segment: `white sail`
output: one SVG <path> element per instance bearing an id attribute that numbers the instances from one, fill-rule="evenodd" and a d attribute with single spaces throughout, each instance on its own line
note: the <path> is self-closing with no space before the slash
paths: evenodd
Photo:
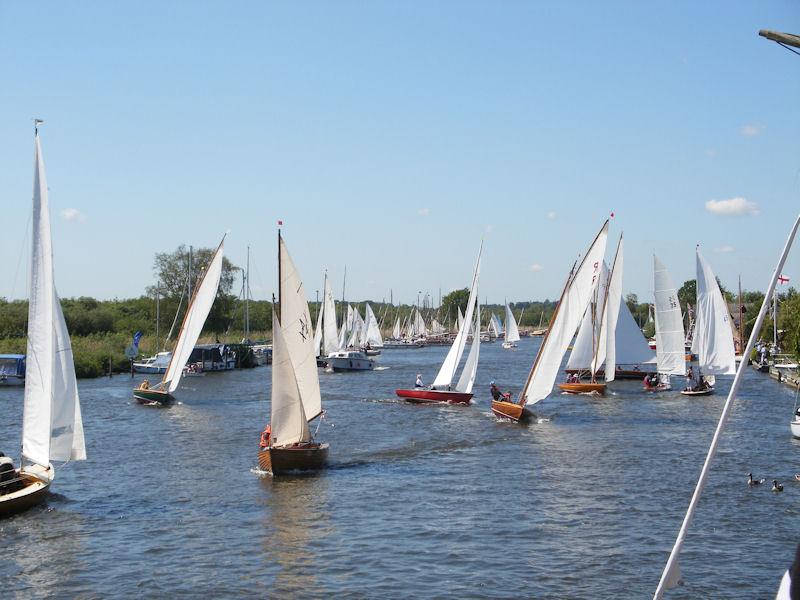
<path id="1" fill-rule="evenodd" d="M 323 338 L 323 352 L 325 356 L 337 351 L 339 347 L 336 319 L 336 311 L 335 304 L 331 287 L 326 277 L 325 281 L 324 294 Z"/>
<path id="2" fill-rule="evenodd" d="M 290 353 L 281 325 L 273 310 L 273 345 L 271 377 L 271 414 L 270 423 L 273 446 L 282 446 L 299 442 L 308 442 L 311 438 L 306 415 Z"/>
<path id="3" fill-rule="evenodd" d="M 599 342 L 600 346 L 605 348 L 605 358 L 604 377 L 606 382 L 612 382 L 615 378 L 617 359 L 616 349 L 618 344 L 617 336 L 618 326 L 618 319 L 622 302 L 623 250 L 623 240 L 620 236 L 617 249 L 608 280 L 600 331 Z M 599 352 L 595 359 L 594 373 L 599 369 Z M 639 331 L 639 337 L 643 337 Z"/>
<path id="4" fill-rule="evenodd" d="M 316 326 L 314 330 L 313 347 L 314 347 L 315 357 L 320 357 L 322 347 L 323 321 L 324 308 L 324 302 L 318 305 L 318 312 Z M 327 287 L 327 275 L 325 275 L 324 282 L 324 287 Z M 324 301 L 324 294 L 323 299 Z"/>
<path id="5" fill-rule="evenodd" d="M 549 395 L 559 371 L 562 359 L 582 318 L 592 296 L 593 290 L 602 268 L 602 262 L 606 247 L 608 228 L 608 221 L 606 221 L 581 262 L 570 278 L 563 292 L 556 312 L 532 368 L 527 382 L 521 393 L 522 404 L 535 404 Z"/>
<path id="6" fill-rule="evenodd" d="M 396 319 L 392 334 L 393 339 L 397 340 L 401 338 L 401 333 L 400 316 L 398 315 Z"/>
<path id="7" fill-rule="evenodd" d="M 619 315 L 615 331 L 616 343 L 616 365 L 633 365 L 651 363 L 655 362 L 655 355 L 625 302 L 622 298 L 619 305 Z"/>
<path id="8" fill-rule="evenodd" d="M 676 288 L 667 270 L 658 258 L 654 255 L 654 265 L 655 327 L 657 366 L 659 373 L 674 375 L 684 375 L 686 371 L 685 358 L 685 335 L 681 310 Z"/>
<path id="9" fill-rule="evenodd" d="M 347 307 L 347 317 L 342 324 L 339 337 L 339 349 L 343 349 L 346 348 L 353 326 L 354 315 L 352 306 L 348 304 Z"/>
<path id="10" fill-rule="evenodd" d="M 699 367 L 702 373 L 708 375 L 733 374 L 736 372 L 734 344 L 728 309 L 711 268 L 701 255 L 698 248 L 696 253 L 697 261 L 697 301 L 694 338 L 692 344 L 692 352 L 698 355 Z"/>
<path id="11" fill-rule="evenodd" d="M 189 305 L 168 367 L 164 375 L 162 382 L 170 394 L 178 388 L 183 370 L 199 337 L 208 315 L 216 297 L 222 269 L 224 238 L 223 237 L 195 292 Z"/>
<path id="12" fill-rule="evenodd" d="M 38 133 L 35 137 L 35 161 L 33 195 L 33 219 L 25 390 L 23 405 L 22 451 L 25 458 L 43 466 L 48 466 L 51 460 L 86 459 L 82 423 L 70 341 L 54 282 L 48 189 Z"/>
<path id="13" fill-rule="evenodd" d="M 307 417 L 312 420 L 322 412 L 319 381 L 311 329 L 311 320 L 307 301 L 302 280 L 291 258 L 283 238 L 279 237 L 280 259 L 280 317 L 282 330 L 295 373 L 297 384 Z"/>
<path id="14" fill-rule="evenodd" d="M 462 312 L 460 306 L 457 307 L 458 313 L 458 321 L 457 328 L 458 326 L 459 330 L 463 323 L 464 317 Z"/>
<path id="15" fill-rule="evenodd" d="M 365 325 L 363 339 L 363 343 L 369 345 L 374 348 L 383 346 L 383 340 L 376 317 L 369 303 L 367 303 L 365 311 L 366 315 Z"/>
<path id="16" fill-rule="evenodd" d="M 567 365 L 568 369 L 588 370 L 592 368 L 596 347 L 600 338 L 602 322 L 602 306 L 608 280 L 608 270 L 604 261 L 600 272 L 591 295 L 591 300 L 584 313 L 581 322 Z M 605 358 L 605 347 L 602 348 L 602 360 L 597 362 L 597 368 L 602 365 Z"/>
<path id="17" fill-rule="evenodd" d="M 353 314 L 352 329 L 347 343 L 347 347 L 358 347 L 361 342 L 361 333 L 363 329 L 364 322 L 357 308 L 353 308 Z"/>
<path id="18" fill-rule="evenodd" d="M 433 389 L 449 389 L 453 381 L 454 376 L 459 363 L 462 357 L 467 337 L 472 323 L 477 301 L 479 273 L 483 242 L 482 241 L 477 259 L 465 315 L 464 321 L 453 343 L 450 348 L 446 357 L 432 385 Z"/>
<path id="19" fill-rule="evenodd" d="M 506 329 L 505 342 L 516 342 L 520 340 L 519 330 L 516 321 L 508 303 L 506 303 L 506 314 L 505 319 Z"/>
<path id="20" fill-rule="evenodd" d="M 489 333 L 495 337 L 500 337 L 503 330 L 503 326 L 498 317 L 492 312 L 490 319 L 488 327 Z"/>
<path id="21" fill-rule="evenodd" d="M 479 303 L 476 299 L 477 302 L 474 327 L 472 331 L 472 340 L 470 349 L 456 387 L 456 391 L 462 393 L 471 393 L 476 376 L 479 358 L 480 342 L 480 308 Z"/>

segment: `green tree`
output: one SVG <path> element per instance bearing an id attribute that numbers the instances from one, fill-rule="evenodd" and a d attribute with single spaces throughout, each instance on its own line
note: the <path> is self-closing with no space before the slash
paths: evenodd
<path id="1" fill-rule="evenodd" d="M 696 305 L 696 280 L 689 280 L 684 282 L 680 289 L 678 291 L 678 299 L 684 311 L 687 304 Z"/>
<path id="2" fill-rule="evenodd" d="M 181 245 L 173 252 L 156 254 L 153 267 L 154 274 L 160 283 L 159 290 L 162 297 L 179 298 L 185 290 L 189 265 L 189 252 L 185 245 Z M 213 257 L 216 248 L 194 248 L 192 252 L 192 290 L 195 290 L 206 268 Z M 230 294 L 236 277 L 236 272 L 240 270 L 224 256 L 218 293 L 218 297 Z M 154 297 L 156 293 L 156 286 L 150 286 L 147 290 L 147 294 Z"/>
<path id="3" fill-rule="evenodd" d="M 470 289 L 464 288 L 463 289 L 455 290 L 443 297 L 441 310 L 442 314 L 449 314 L 456 318 L 458 308 L 461 308 L 462 313 L 466 314 L 466 308 L 469 298 Z"/>

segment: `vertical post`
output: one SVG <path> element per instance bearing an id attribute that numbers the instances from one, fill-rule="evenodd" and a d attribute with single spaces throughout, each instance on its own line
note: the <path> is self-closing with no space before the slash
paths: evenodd
<path id="1" fill-rule="evenodd" d="M 133 359 L 130 359 L 130 371 L 131 379 L 135 378 L 134 377 L 134 374 Z"/>
<path id="2" fill-rule="evenodd" d="M 250 294 L 249 283 L 249 275 L 250 253 L 250 247 L 248 244 L 247 249 L 247 253 L 246 270 L 244 278 L 245 290 L 245 338 L 249 343 L 250 337 L 249 305 Z"/>
<path id="3" fill-rule="evenodd" d="M 773 296 L 773 343 L 775 347 L 777 344 L 777 309 L 778 301 L 777 297 L 778 295 L 776 291 Z"/>
<path id="4" fill-rule="evenodd" d="M 159 335 L 160 313 L 160 279 L 157 283 L 156 292 L 156 345 L 156 350 L 159 346 Z"/>
<path id="5" fill-rule="evenodd" d="M 188 257 L 188 297 L 191 302 L 192 294 L 192 283 L 193 285 L 192 276 L 192 257 L 193 249 L 191 245 L 190 246 Z"/>

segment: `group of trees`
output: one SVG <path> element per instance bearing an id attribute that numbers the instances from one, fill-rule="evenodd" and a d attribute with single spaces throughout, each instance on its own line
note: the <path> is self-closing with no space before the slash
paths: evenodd
<path id="1" fill-rule="evenodd" d="M 87 297 L 63 299 L 62 305 L 69 330 L 73 338 L 77 363 L 82 351 L 93 357 L 83 375 L 113 366 L 125 366 L 123 351 L 134 332 L 141 331 L 145 336 L 141 345 L 143 352 L 153 352 L 167 345 L 167 336 L 173 324 L 176 331 L 186 310 L 190 292 L 196 289 L 214 252 L 212 248 L 188 249 L 182 245 L 173 252 L 156 254 L 153 268 L 158 284 L 148 288 L 142 297 L 122 300 L 98 300 Z M 234 285 L 241 269 L 225 258 L 217 297 L 205 325 L 204 335 L 232 342 L 240 340 L 244 328 L 244 311 L 241 296 L 234 293 Z M 27 301 L 0 299 L 0 352 L 24 352 L 28 310 Z M 800 355 L 800 296 L 793 287 L 779 295 L 779 327 L 783 349 Z M 555 300 L 512 302 L 511 307 L 520 326 L 534 328 L 548 323 L 556 307 Z M 470 290 L 463 288 L 448 293 L 438 308 L 420 308 L 427 322 L 434 318 L 452 329 L 457 317 L 458 307 L 465 313 Z M 272 302 L 251 300 L 249 310 L 251 339 L 270 338 Z M 371 302 L 373 310 L 387 332 L 391 330 L 398 316 L 403 323 L 415 308 L 412 304 L 396 306 L 380 302 Z M 640 301 L 636 294 L 628 294 L 625 300 L 635 319 L 648 337 L 654 334 L 650 303 Z M 748 337 L 763 298 L 762 292 L 743 292 L 741 301 L 744 308 L 744 337 Z M 680 287 L 678 295 L 684 314 L 696 301 L 696 281 L 688 280 Z M 493 312 L 504 318 L 504 304 L 481 305 L 481 322 L 485 326 Z M 738 327 L 739 298 L 720 284 Z M 770 315 L 764 325 L 762 337 L 771 340 L 773 323 Z M 310 302 L 311 318 L 316 322 L 319 304 Z M 366 301 L 350 302 L 364 315 Z M 345 308 L 337 304 L 340 324 Z"/>

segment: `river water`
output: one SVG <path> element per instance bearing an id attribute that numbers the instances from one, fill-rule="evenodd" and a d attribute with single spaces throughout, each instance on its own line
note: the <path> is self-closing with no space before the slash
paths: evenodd
<path id="1" fill-rule="evenodd" d="M 527 427 L 495 421 L 489 410 L 489 380 L 518 393 L 541 341 L 528 337 L 516 351 L 503 350 L 499 343 L 482 345 L 473 406 L 415 406 L 395 400 L 394 388 L 411 386 L 418 371 L 430 383 L 448 348 L 384 351 L 379 371 L 320 375 L 326 416 L 317 437 L 331 444 L 331 467 L 320 475 L 274 479 L 254 473 L 258 440 L 268 415 L 269 367 L 189 378 L 178 392 L 181 402 L 165 410 L 135 405 L 129 376 L 79 381 L 89 460 L 59 469 L 47 504 L 0 522 L 0 578 L 4 597 L 282 597 L 403 598 L 408 597 L 651 598 L 687 505 L 732 378 L 718 378 L 717 396 L 690 399 L 675 393 L 644 395 L 639 382 L 614 382 L 605 398 L 553 395 L 535 408 L 544 419 Z M 800 483 L 793 481 L 800 446 L 788 432 L 795 394 L 762 374 L 748 372 L 682 555 L 684 585 L 671 592 L 670 598 L 772 598 L 797 545 Z M 0 424 L 0 450 L 18 456 L 22 390 L 1 389 L 5 417 Z M 747 472 L 785 483 L 784 493 L 746 486 Z"/>

